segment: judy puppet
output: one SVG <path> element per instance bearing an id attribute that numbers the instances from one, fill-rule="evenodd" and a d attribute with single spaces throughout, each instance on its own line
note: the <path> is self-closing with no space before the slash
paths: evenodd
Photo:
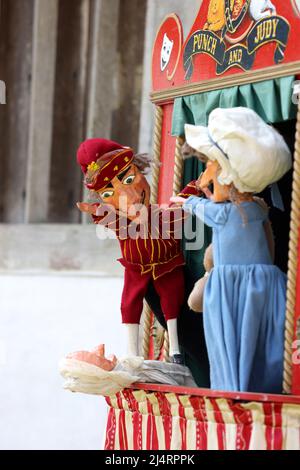
<path id="1" fill-rule="evenodd" d="M 272 248 L 268 239 L 269 227 L 267 206 L 254 196 L 279 180 L 291 167 L 291 154 L 283 138 L 275 129 L 268 125 L 254 112 L 246 108 L 216 109 L 210 114 L 208 127 L 186 125 L 186 142 L 207 158 L 207 168 L 198 183 L 206 198 L 193 196 L 186 200 L 176 197 L 171 201 L 183 204 L 183 209 L 199 218 L 213 230 L 213 250 L 214 266 L 208 277 L 204 292 L 204 326 L 210 364 L 211 388 L 230 391 L 245 391 L 281 393 L 282 387 L 286 288 L 286 276 L 273 262 Z"/>

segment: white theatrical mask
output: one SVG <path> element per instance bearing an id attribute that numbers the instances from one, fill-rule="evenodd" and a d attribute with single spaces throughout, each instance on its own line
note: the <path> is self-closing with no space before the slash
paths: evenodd
<path id="1" fill-rule="evenodd" d="M 272 4 L 271 0 L 251 0 L 250 7 L 250 13 L 252 17 L 255 21 L 258 21 L 263 18 L 270 16 L 270 14 L 275 15 L 276 15 L 276 7 Z"/>
<path id="2" fill-rule="evenodd" d="M 174 42 L 174 41 L 169 39 L 166 33 L 164 35 L 163 43 L 161 51 L 161 71 L 164 71 L 169 63 L 173 48 Z"/>

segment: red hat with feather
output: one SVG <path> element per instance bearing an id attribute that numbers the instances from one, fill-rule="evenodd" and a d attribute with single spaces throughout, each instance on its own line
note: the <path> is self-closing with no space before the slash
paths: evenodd
<path id="1" fill-rule="evenodd" d="M 106 187 L 114 177 L 123 172 L 132 162 L 134 157 L 133 150 L 128 147 L 123 146 L 113 141 L 104 139 L 89 139 L 82 143 L 78 149 L 77 160 L 82 170 L 86 177 L 85 182 L 88 189 L 98 191 Z"/>

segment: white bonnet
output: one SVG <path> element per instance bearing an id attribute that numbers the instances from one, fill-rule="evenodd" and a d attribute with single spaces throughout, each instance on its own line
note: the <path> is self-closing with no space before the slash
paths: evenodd
<path id="1" fill-rule="evenodd" d="M 207 156 L 211 160 L 217 160 L 222 169 L 218 179 L 221 184 L 229 184 L 233 183 L 240 192 L 247 192 L 258 193 L 262 191 L 268 186 L 276 182 L 284 176 L 292 167 L 292 157 L 289 149 L 282 136 L 272 127 L 264 122 L 254 111 L 247 108 L 239 107 L 226 109 L 218 108 L 210 113 L 208 127 L 185 125 L 185 134 L 188 145 Z"/>

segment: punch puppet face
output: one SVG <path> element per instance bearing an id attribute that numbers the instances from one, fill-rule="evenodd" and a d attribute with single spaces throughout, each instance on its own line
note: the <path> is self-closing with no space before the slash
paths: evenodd
<path id="1" fill-rule="evenodd" d="M 169 63 L 173 48 L 174 42 L 168 38 L 167 34 L 164 35 L 163 43 L 161 51 L 161 71 L 163 72 L 166 68 L 168 64 Z"/>
<path id="2" fill-rule="evenodd" d="M 198 184 L 201 189 L 210 200 L 217 203 L 224 202 L 230 199 L 230 193 L 231 185 L 221 185 L 218 180 L 218 175 L 220 174 L 221 168 L 218 162 L 209 160 L 206 165 L 206 169 L 203 174 L 199 177 Z"/>
<path id="3" fill-rule="evenodd" d="M 134 220 L 137 218 L 139 210 L 143 207 L 149 209 L 150 199 L 150 187 L 145 177 L 134 164 L 132 164 L 120 174 L 112 179 L 110 183 L 103 189 L 97 192 L 103 202 L 106 204 L 112 205 L 118 212 L 125 216 L 130 220 Z"/>

